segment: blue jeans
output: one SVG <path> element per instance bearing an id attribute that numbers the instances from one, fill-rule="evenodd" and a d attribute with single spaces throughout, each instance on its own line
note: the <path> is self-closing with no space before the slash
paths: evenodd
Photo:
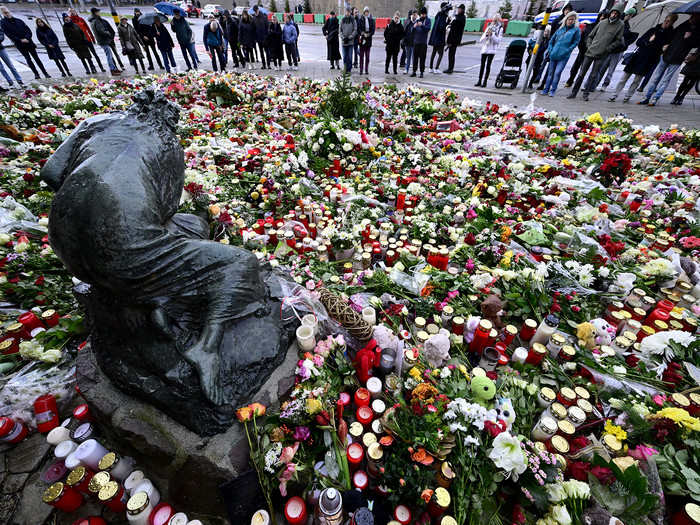
<path id="1" fill-rule="evenodd" d="M 225 36 L 223 39 L 224 43 L 223 48 L 224 66 L 227 64 L 228 60 L 228 56 L 229 42 L 228 40 Z"/>
<path id="2" fill-rule="evenodd" d="M 101 47 L 106 57 L 108 66 L 110 70 L 111 71 L 115 71 L 118 69 L 114 61 L 112 54 L 111 46 L 109 45 L 103 45 L 99 46 Z"/>
<path id="3" fill-rule="evenodd" d="M 407 74 L 411 68 L 412 62 L 413 50 L 413 46 L 410 46 L 406 45 L 404 49 L 405 51 L 405 64 L 406 62 L 405 70 Z"/>
<path id="4" fill-rule="evenodd" d="M 184 60 L 188 69 L 193 68 L 197 68 L 198 62 L 197 56 L 196 54 L 195 43 L 190 43 L 184 44 L 180 43 L 180 46 Z M 191 64 L 188 57 L 188 53 L 192 60 Z"/>
<path id="5" fill-rule="evenodd" d="M 173 52 L 171 47 L 167 49 L 159 49 L 160 52 L 163 59 L 164 67 L 165 65 L 166 72 L 170 73 L 170 67 L 172 66 L 173 68 L 177 67 L 175 62 Z"/>
<path id="6" fill-rule="evenodd" d="M 664 61 L 663 57 L 661 57 L 652 77 L 649 83 L 645 98 L 647 100 L 656 102 L 662 96 L 676 71 L 680 68 L 681 64 L 669 64 Z"/>
<path id="7" fill-rule="evenodd" d="M 561 75 L 568 61 L 568 59 L 564 60 L 550 60 L 548 73 L 544 89 L 544 93 L 554 94 L 555 93 L 559 83 Z"/>
<path id="8" fill-rule="evenodd" d="M 344 46 L 342 48 L 343 62 L 345 67 L 345 71 L 350 74 L 353 64 L 353 45 Z"/>
<path id="9" fill-rule="evenodd" d="M 0 49 L 0 59 L 2 59 L 2 62 L 0 62 L 0 72 L 10 85 L 14 84 L 13 83 L 12 79 L 6 71 L 2 64 L 3 61 L 8 67 L 13 75 L 15 80 L 19 83 L 21 83 L 22 79 L 14 66 L 5 48 Z"/>

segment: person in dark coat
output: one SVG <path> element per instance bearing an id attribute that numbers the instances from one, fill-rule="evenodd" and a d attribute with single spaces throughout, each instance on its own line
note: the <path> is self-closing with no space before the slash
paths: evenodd
<path id="1" fill-rule="evenodd" d="M 578 54 L 573 64 L 572 65 L 569 77 L 565 84 L 567 88 L 572 86 L 580 69 L 582 63 L 587 49 L 587 40 L 597 24 L 606 19 L 608 15 L 607 10 L 603 10 L 598 15 L 596 21 L 586 26 L 583 31 L 578 46 Z"/>
<path id="2" fill-rule="evenodd" d="M 108 66 L 112 75 L 118 75 L 122 72 L 116 64 L 118 58 L 114 49 L 114 31 L 108 22 L 101 17 L 99 8 L 93 7 L 91 13 L 89 20 L 96 39 L 96 43 L 101 47 L 106 58 Z"/>
<path id="3" fill-rule="evenodd" d="M 229 14 L 228 16 L 226 29 L 227 33 L 227 37 L 231 50 L 232 59 L 234 68 L 241 66 L 245 67 L 245 62 L 240 52 L 240 48 L 238 40 L 239 22 L 236 18 Z"/>
<path id="4" fill-rule="evenodd" d="M 72 19 L 67 13 L 62 14 L 63 24 L 63 33 L 67 44 L 76 54 L 81 61 L 87 75 L 97 73 L 95 66 L 92 61 L 91 53 L 88 44 L 88 40 L 84 32 Z"/>
<path id="5" fill-rule="evenodd" d="M 255 29 L 255 41 L 260 52 L 262 65 L 260 69 L 266 69 L 269 65 L 269 55 L 266 50 L 265 46 L 265 42 L 269 29 L 269 22 L 267 18 L 259 9 L 256 4 L 253 8 L 252 22 Z"/>
<path id="6" fill-rule="evenodd" d="M 36 34 L 39 41 L 45 48 L 50 59 L 54 61 L 61 73 L 62 77 L 72 76 L 65 61 L 65 56 L 60 47 L 58 37 L 49 25 L 42 18 L 36 18 Z"/>
<path id="7" fill-rule="evenodd" d="M 370 53 L 372 45 L 372 38 L 376 30 L 376 23 L 370 12 L 369 6 L 365 6 L 358 26 L 358 40 L 360 57 L 359 58 L 359 73 L 362 74 L 363 66 L 365 74 L 368 74 L 368 70 L 370 59 Z"/>
<path id="8" fill-rule="evenodd" d="M 674 74 L 681 66 L 692 49 L 700 47 L 700 13 L 692 13 L 689 19 L 681 24 L 675 29 L 672 37 L 661 57 L 647 88 L 645 97 L 637 104 L 655 106 L 670 82 Z"/>
<path id="9" fill-rule="evenodd" d="M 401 53 L 399 59 L 399 68 L 404 69 L 406 65 L 406 58 L 405 39 L 407 35 L 407 30 L 410 23 L 412 26 L 411 20 L 411 16 L 414 11 L 413 9 L 409 9 L 408 13 L 403 25 L 404 29 L 404 39 L 401 44 Z"/>
<path id="10" fill-rule="evenodd" d="M 143 49 L 143 43 L 135 29 L 128 24 L 128 19 L 122 15 L 118 29 L 118 34 L 123 52 L 128 58 L 130 63 L 135 69 L 137 74 L 139 73 L 138 64 L 140 63 L 143 75 L 147 72 L 143 61 L 144 57 Z"/>
<path id="11" fill-rule="evenodd" d="M 550 28 L 547 27 L 539 30 L 543 32 L 543 36 L 534 59 L 534 63 L 532 71 L 532 76 L 529 82 L 528 86 L 529 90 L 533 88 L 533 84 L 539 82 L 544 69 L 546 67 L 545 58 L 548 54 L 548 47 L 552 34 Z M 526 65 L 528 65 L 532 59 L 532 50 L 538 39 L 539 38 L 533 36 L 529 43 L 528 48 L 529 54 L 526 61 Z"/>
<path id="12" fill-rule="evenodd" d="M 272 64 L 270 67 L 278 71 L 281 70 L 282 62 L 284 58 L 283 49 L 283 45 L 282 28 L 277 18 L 273 17 L 270 22 L 268 30 L 268 34 L 266 39 L 265 46 L 269 55 L 269 58 Z"/>
<path id="13" fill-rule="evenodd" d="M 609 100 L 614 102 L 622 91 L 630 77 L 634 77 L 622 101 L 628 102 L 646 75 L 655 68 L 661 54 L 673 35 L 673 25 L 678 18 L 677 14 L 673 13 L 666 16 L 664 22 L 650 29 L 635 42 L 638 48 L 624 68 L 622 76 Z"/>
<path id="14" fill-rule="evenodd" d="M 14 44 L 17 49 L 25 59 L 28 66 L 34 74 L 37 80 L 40 76 L 36 66 L 37 65 L 46 78 L 51 78 L 44 66 L 37 53 L 35 44 L 32 39 L 32 33 L 29 27 L 21 20 L 13 16 L 8 8 L 3 6 L 0 11 L 3 17 L 0 21 L 0 26 L 6 35 Z"/>
<path id="15" fill-rule="evenodd" d="M 361 17 L 358 8 L 354 7 L 351 12 L 351 16 L 355 19 L 355 25 L 358 33 L 355 37 L 353 51 L 353 67 L 358 69 L 359 55 L 359 37 L 360 19 Z"/>
<path id="16" fill-rule="evenodd" d="M 353 66 L 353 50 L 358 30 L 355 17 L 351 16 L 351 12 L 349 6 L 345 9 L 345 15 L 340 24 L 340 37 L 341 41 L 344 66 L 344 71 L 346 74 L 350 74 Z"/>
<path id="17" fill-rule="evenodd" d="M 175 10 L 171 22 L 171 28 L 175 35 L 182 52 L 183 57 L 185 61 L 187 70 L 198 67 L 198 59 L 196 52 L 193 32 L 187 20 L 181 14 L 179 10 Z"/>
<path id="18" fill-rule="evenodd" d="M 700 48 L 694 48 L 688 55 L 685 60 L 685 64 L 680 73 L 684 75 L 684 78 L 679 87 L 676 95 L 670 103 L 674 105 L 681 105 L 685 97 L 700 79 Z"/>
<path id="19" fill-rule="evenodd" d="M 461 44 L 466 21 L 464 4 L 460 4 L 457 13 L 452 21 L 448 25 L 446 41 L 446 46 L 448 54 L 448 69 L 443 72 L 447 74 L 452 74 L 454 70 L 456 51 Z"/>
<path id="20" fill-rule="evenodd" d="M 452 6 L 447 2 L 441 2 L 440 10 L 435 16 L 428 44 L 432 47 L 429 72 L 436 74 L 441 73 L 440 69 L 440 63 L 443 57 L 444 51 L 448 19 L 448 13 Z M 438 57 L 437 64 L 433 65 L 436 54 Z"/>
<path id="21" fill-rule="evenodd" d="M 413 71 L 410 77 L 416 77 L 417 70 L 420 69 L 420 78 L 424 78 L 425 63 L 427 52 L 427 42 L 431 26 L 431 22 L 427 15 L 427 9 L 425 6 L 420 9 L 420 17 L 409 30 L 413 36 L 414 49 L 413 64 Z"/>
<path id="22" fill-rule="evenodd" d="M 562 9 L 561 13 L 554 21 L 551 25 L 551 30 L 550 32 L 553 36 L 561 26 L 564 21 L 570 12 L 573 11 L 573 7 L 571 3 L 567 3 Z"/>
<path id="23" fill-rule="evenodd" d="M 253 50 L 255 46 L 255 29 L 251 18 L 248 11 L 244 11 L 241 16 L 239 26 L 238 36 L 239 42 L 243 51 L 243 55 L 248 62 L 248 66 L 249 70 L 253 70 L 256 68 L 253 64 Z"/>
<path id="24" fill-rule="evenodd" d="M 417 10 L 409 10 L 409 15 L 405 22 L 404 29 L 403 51 L 400 60 L 400 65 L 404 70 L 404 74 L 407 74 L 412 66 L 412 61 L 414 49 L 414 37 L 412 29 L 414 24 L 418 17 Z"/>
<path id="25" fill-rule="evenodd" d="M 88 43 L 88 48 L 91 54 L 95 59 L 101 71 L 106 72 L 96 51 L 94 44 L 96 41 L 95 37 L 90 28 L 90 26 L 86 20 L 79 16 L 73 8 L 70 8 L 68 13 L 71 21 L 81 29 L 85 35 Z"/>
<path id="26" fill-rule="evenodd" d="M 154 70 L 153 61 L 151 55 L 151 50 L 160 69 L 164 69 L 159 54 L 156 49 L 156 42 L 150 35 L 151 26 L 139 23 L 139 19 L 142 15 L 141 11 L 135 7 L 134 12 L 133 25 L 144 44 L 146 55 L 149 65 L 148 70 Z"/>
<path id="27" fill-rule="evenodd" d="M 341 58 L 339 39 L 339 22 L 335 11 L 331 11 L 329 17 L 326 21 L 322 29 L 322 32 L 327 41 L 327 60 L 329 60 L 331 64 L 331 69 L 340 68 L 339 62 Z"/>
<path id="28" fill-rule="evenodd" d="M 174 42 L 167 28 L 161 21 L 160 17 L 156 16 L 154 19 L 154 24 L 151 26 L 150 37 L 154 39 L 163 59 L 166 71 L 166 72 L 170 73 L 170 68 L 177 68 L 173 53 Z"/>
<path id="29" fill-rule="evenodd" d="M 213 15 L 209 15 L 209 22 L 204 26 L 203 35 L 203 40 L 205 48 L 211 57 L 212 61 L 212 68 L 214 72 L 217 72 L 217 56 L 222 73 L 225 69 L 225 62 L 223 54 L 223 39 L 222 30 L 219 24 Z"/>
<path id="30" fill-rule="evenodd" d="M 397 75 L 397 68 L 398 56 L 403 38 L 404 38 L 404 29 L 400 19 L 400 13 L 397 11 L 392 19 L 385 29 L 384 32 L 384 38 L 386 54 L 385 67 L 385 74 L 389 74 L 389 69 L 390 61 L 393 62 L 393 73 Z"/>

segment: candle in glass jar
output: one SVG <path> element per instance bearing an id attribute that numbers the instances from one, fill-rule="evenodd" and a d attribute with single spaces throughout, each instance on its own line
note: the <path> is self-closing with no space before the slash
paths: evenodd
<path id="1" fill-rule="evenodd" d="M 174 514 L 174 508 L 169 504 L 164 502 L 160 502 L 154 509 L 149 519 L 151 525 L 167 525 L 171 519 Z"/>
<path id="2" fill-rule="evenodd" d="M 81 404 L 75 408 L 73 412 L 73 416 L 79 421 L 84 422 L 93 422 L 95 421 L 94 417 L 90 411 L 87 404 Z"/>
<path id="3" fill-rule="evenodd" d="M 367 474 L 363 470 L 359 470 L 354 473 L 353 478 L 353 484 L 354 488 L 363 491 L 368 487 L 369 483 L 369 479 Z"/>
<path id="4" fill-rule="evenodd" d="M 529 353 L 527 349 L 523 347 L 519 347 L 515 349 L 511 358 L 512 361 L 522 364 L 525 364 Z"/>
<path id="5" fill-rule="evenodd" d="M 60 426 L 51 430 L 47 435 L 47 442 L 54 446 L 60 445 L 59 444 L 64 441 L 70 440 L 70 431 L 67 427 Z"/>
<path id="6" fill-rule="evenodd" d="M 127 502 L 127 520 L 129 524 L 138 525 L 149 525 L 149 519 L 154 509 L 152 502 L 150 501 L 146 492 L 139 492 L 131 496 Z M 188 523 L 185 518 L 185 521 L 180 523 L 180 525 Z"/>
<path id="7" fill-rule="evenodd" d="M 135 470 L 128 476 L 124 482 L 125 489 L 130 495 L 135 493 L 133 489 L 137 487 L 143 481 L 145 477 L 143 471 L 139 470 Z"/>
<path id="8" fill-rule="evenodd" d="M 364 449 L 360 443 L 353 443 L 348 446 L 346 453 L 350 470 L 354 471 L 358 469 L 364 457 Z"/>
<path id="9" fill-rule="evenodd" d="M 269 513 L 265 510 L 260 509 L 253 516 L 251 520 L 251 525 L 270 525 L 270 520 Z"/>
<path id="10" fill-rule="evenodd" d="M 95 471 L 99 470 L 99 462 L 109 451 L 95 440 L 93 439 L 89 439 L 80 444 L 74 452 L 77 459 Z"/>
<path id="11" fill-rule="evenodd" d="M 103 504 L 115 513 L 122 513 L 126 511 L 126 504 L 128 500 L 128 496 L 123 487 L 115 481 L 108 481 L 100 490 L 98 494 L 98 498 L 102 504 Z"/>
<path id="12" fill-rule="evenodd" d="M 289 525 L 304 525 L 307 520 L 307 510 L 303 499 L 299 497 L 293 497 L 286 503 L 284 513 Z"/>
<path id="13" fill-rule="evenodd" d="M 28 435 L 28 428 L 20 422 L 8 417 L 0 417 L 0 443 L 16 444 L 23 440 Z"/>
<path id="14" fill-rule="evenodd" d="M 368 306 L 362 309 L 362 317 L 366 322 L 372 326 L 376 325 L 377 321 L 376 320 L 376 312 L 374 308 L 370 306 Z"/>
<path id="15" fill-rule="evenodd" d="M 382 389 L 382 381 L 376 377 L 372 377 L 367 380 L 366 388 L 370 395 L 371 399 L 376 399 L 380 397 Z"/>
<path id="16" fill-rule="evenodd" d="M 400 505 L 396 507 L 394 514 L 394 518 L 402 525 L 409 525 L 412 519 L 412 515 L 410 509 L 405 505 Z"/>
<path id="17" fill-rule="evenodd" d="M 537 323 L 532 319 L 526 319 L 524 323 L 521 328 L 520 339 L 525 342 L 530 341 L 534 335 L 537 328 Z"/>
<path id="18" fill-rule="evenodd" d="M 296 333 L 297 341 L 299 348 L 303 351 L 312 351 L 316 345 L 316 342 L 313 329 L 309 326 L 305 325 L 302 325 L 297 328 Z"/>
<path id="19" fill-rule="evenodd" d="M 361 423 L 366 430 L 371 424 L 373 418 L 373 414 L 372 409 L 368 406 L 362 406 L 357 409 L 356 416 L 357 421 Z"/>
<path id="20" fill-rule="evenodd" d="M 52 484 L 44 493 L 43 500 L 46 504 L 48 504 L 65 512 L 70 513 L 76 511 L 82 504 L 84 500 L 82 494 L 74 488 L 66 485 L 61 482 Z"/>
<path id="21" fill-rule="evenodd" d="M 360 388 L 355 392 L 354 401 L 356 407 L 365 407 L 369 406 L 371 397 L 370 392 L 367 388 Z"/>
<path id="22" fill-rule="evenodd" d="M 66 440 L 58 444 L 54 450 L 54 454 L 56 458 L 61 459 L 65 459 L 69 455 L 77 450 L 78 444 L 70 440 Z"/>
<path id="23" fill-rule="evenodd" d="M 110 452 L 101 459 L 99 465 L 100 470 L 109 472 L 112 478 L 121 481 L 125 480 L 130 475 L 134 468 L 129 463 L 112 452 Z"/>
<path id="24" fill-rule="evenodd" d="M 160 501 L 161 497 L 159 492 L 154 486 L 152 482 L 149 479 L 145 478 L 132 490 L 132 493 L 135 493 L 143 491 L 147 493 L 151 502 L 152 502 L 155 507 Z"/>

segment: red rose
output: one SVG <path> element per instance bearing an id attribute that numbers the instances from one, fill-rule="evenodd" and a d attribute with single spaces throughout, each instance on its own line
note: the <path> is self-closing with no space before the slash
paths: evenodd
<path id="1" fill-rule="evenodd" d="M 35 180 L 35 175 L 31 173 L 27 172 L 23 174 L 23 180 L 26 182 L 31 182 Z"/>
<path id="2" fill-rule="evenodd" d="M 625 358 L 626 363 L 628 367 L 633 368 L 637 368 L 640 359 L 634 354 L 631 354 Z"/>
<path id="3" fill-rule="evenodd" d="M 610 468 L 604 467 L 594 466 L 589 472 L 596 477 L 600 483 L 604 485 L 608 485 L 612 484 L 615 478 L 614 477 L 613 472 Z"/>
<path id="4" fill-rule="evenodd" d="M 474 234 L 472 233 L 468 233 L 464 240 L 465 244 L 472 246 L 476 244 L 476 239 Z"/>
<path id="5" fill-rule="evenodd" d="M 568 470 L 569 475 L 573 478 L 580 481 L 588 481 L 588 474 L 591 470 L 591 465 L 587 463 L 581 462 L 572 461 L 569 465 Z"/>
<path id="6" fill-rule="evenodd" d="M 324 410 L 320 412 L 315 416 L 315 422 L 320 426 L 329 426 L 330 424 L 330 417 L 329 413 L 325 410 Z"/>

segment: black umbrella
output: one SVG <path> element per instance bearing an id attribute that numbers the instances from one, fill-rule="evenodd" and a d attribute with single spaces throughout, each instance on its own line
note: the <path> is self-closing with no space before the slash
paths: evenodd
<path id="1" fill-rule="evenodd" d="M 156 17 L 160 19 L 162 23 L 168 21 L 168 17 L 162 14 L 153 12 L 149 12 L 140 16 L 137 23 L 144 25 L 153 25 Z"/>
<path id="2" fill-rule="evenodd" d="M 700 0 L 695 0 L 686 3 L 675 10 L 674 13 L 686 13 L 690 14 L 695 13 L 700 13 Z"/>

